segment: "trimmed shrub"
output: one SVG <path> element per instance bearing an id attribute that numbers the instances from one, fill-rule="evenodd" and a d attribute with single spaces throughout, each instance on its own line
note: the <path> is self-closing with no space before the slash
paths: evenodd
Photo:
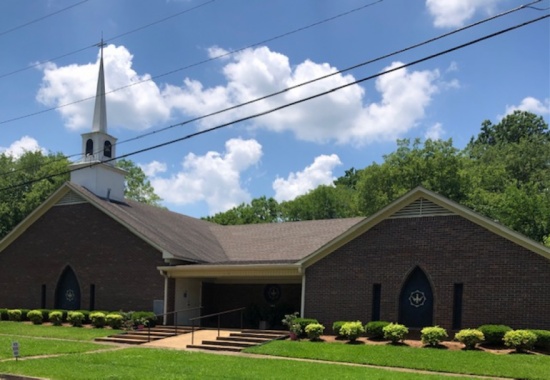
<path id="1" fill-rule="evenodd" d="M 124 319 L 124 317 L 118 313 L 110 313 L 105 316 L 105 323 L 113 329 L 120 329 L 122 326 Z"/>
<path id="2" fill-rule="evenodd" d="M 361 321 L 356 321 L 354 322 L 350 322 L 344 323 L 340 329 L 340 332 L 342 336 L 343 336 L 351 342 L 354 342 L 358 338 L 365 332 L 363 325 Z"/>
<path id="3" fill-rule="evenodd" d="M 383 328 L 386 326 L 390 324 L 390 322 L 386 321 L 371 321 L 366 324 L 365 327 L 366 334 L 369 338 L 374 339 L 383 339 L 384 337 L 384 333 Z"/>
<path id="4" fill-rule="evenodd" d="M 443 340 L 448 337 L 448 335 L 445 329 L 438 326 L 434 326 L 430 327 L 424 327 L 421 331 L 421 339 L 422 343 L 430 346 L 435 347 Z"/>
<path id="5" fill-rule="evenodd" d="M 42 313 L 43 321 L 44 322 L 49 322 L 49 313 L 52 311 L 48 309 L 37 309 Z"/>
<path id="6" fill-rule="evenodd" d="M 1 309 L 0 310 L 0 320 L 4 320 L 5 321 L 9 320 L 8 313 L 8 309 L 3 308 Z"/>
<path id="7" fill-rule="evenodd" d="M 8 310 L 8 317 L 9 321 L 21 321 L 22 319 L 22 311 L 18 309 L 10 309 L 12 310 Z"/>
<path id="8" fill-rule="evenodd" d="M 51 311 L 48 316 L 49 321 L 55 326 L 61 326 L 63 322 L 63 312 L 61 311 Z"/>
<path id="9" fill-rule="evenodd" d="M 307 318 L 303 318 L 297 317 L 299 318 L 295 318 L 293 324 L 299 324 L 301 328 L 302 334 L 301 332 L 300 337 L 305 337 L 306 335 L 305 328 L 310 324 L 314 324 L 319 323 L 317 319 Z"/>
<path id="10" fill-rule="evenodd" d="M 68 312 L 67 320 L 72 326 L 77 327 L 81 327 L 84 319 L 84 315 L 82 312 L 76 311 L 72 311 Z"/>
<path id="11" fill-rule="evenodd" d="M 142 325 L 152 327 L 156 326 L 156 316 L 153 312 L 149 312 L 140 311 L 132 313 L 132 319 L 135 325 L 144 324 Z"/>
<path id="12" fill-rule="evenodd" d="M 503 325 L 498 325 L 486 324 L 488 325 L 483 325 L 478 328 L 483 334 L 485 338 L 485 342 L 489 345 L 502 345 L 504 336 L 507 332 L 513 330 L 509 326 Z"/>
<path id="13" fill-rule="evenodd" d="M 483 342 L 485 338 L 483 334 L 480 330 L 474 329 L 462 329 L 455 335 L 455 339 L 461 343 L 465 345 L 465 349 L 470 350 L 475 348 L 476 344 Z"/>
<path id="14" fill-rule="evenodd" d="M 97 328 L 103 328 L 105 325 L 106 321 L 106 317 L 105 313 L 101 312 L 94 312 L 90 314 L 90 319 L 93 326 Z"/>
<path id="15" fill-rule="evenodd" d="M 21 321 L 29 321 L 29 319 L 27 317 L 28 312 L 32 310 L 30 309 L 20 309 L 21 313 Z"/>
<path id="16" fill-rule="evenodd" d="M 323 334 L 325 327 L 322 325 L 318 323 L 312 323 L 308 325 L 307 325 L 305 329 L 305 331 L 308 337 L 311 341 L 315 341 L 319 340 L 321 335 Z"/>
<path id="17" fill-rule="evenodd" d="M 506 332 L 503 338 L 504 344 L 508 347 L 514 348 L 518 352 L 522 352 L 527 349 L 532 349 L 537 339 L 537 335 L 529 330 L 515 330 Z"/>
<path id="18" fill-rule="evenodd" d="M 351 322 L 353 321 L 337 321 L 333 323 L 332 329 L 335 335 L 339 337 L 343 337 L 343 336 L 340 332 L 341 327 L 346 323 Z"/>
<path id="19" fill-rule="evenodd" d="M 90 313 L 91 315 L 92 311 L 86 310 L 75 310 L 83 314 L 84 317 L 82 321 L 83 324 L 91 324 Z M 94 310 L 93 312 L 95 312 Z M 99 312 L 101 312 L 100 310 Z"/>
<path id="20" fill-rule="evenodd" d="M 537 339 L 534 345 L 535 348 L 541 350 L 546 351 L 550 351 L 550 330 L 529 330 L 532 332 L 537 336 Z"/>
<path id="21" fill-rule="evenodd" d="M 27 313 L 27 318 L 34 324 L 39 325 L 37 324 L 42 324 L 43 320 L 43 315 L 41 311 L 39 310 L 32 310 Z"/>
<path id="22" fill-rule="evenodd" d="M 390 340 L 394 344 L 398 342 L 403 341 L 405 337 L 409 331 L 407 327 L 401 324 L 391 323 L 382 328 L 383 330 L 384 338 Z"/>

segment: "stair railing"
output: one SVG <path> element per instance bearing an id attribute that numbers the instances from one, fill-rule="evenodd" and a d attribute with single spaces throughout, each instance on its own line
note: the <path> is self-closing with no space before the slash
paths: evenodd
<path id="1" fill-rule="evenodd" d="M 240 312 L 240 327 L 242 330 L 243 326 L 243 314 L 246 307 L 241 307 L 243 308 L 239 308 L 225 311 L 206 315 L 192 318 L 188 319 L 191 323 L 192 331 L 192 340 L 191 344 L 194 344 L 195 321 L 207 318 L 216 317 L 217 315 L 217 324 L 218 338 L 220 335 L 220 319 L 221 315 L 223 315 L 231 313 Z"/>
<path id="2" fill-rule="evenodd" d="M 154 316 L 158 319 L 160 317 L 165 317 L 173 314 L 174 316 L 174 331 L 175 335 L 178 335 L 178 313 L 184 313 L 196 310 L 200 310 L 204 307 L 200 306 L 198 307 L 188 308 L 161 314 L 157 314 Z M 149 322 L 148 327 L 148 342 L 152 341 L 151 340 L 151 327 Z"/>

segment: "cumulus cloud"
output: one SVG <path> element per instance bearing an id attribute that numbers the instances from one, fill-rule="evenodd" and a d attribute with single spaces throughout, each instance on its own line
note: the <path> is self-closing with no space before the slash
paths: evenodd
<path id="1" fill-rule="evenodd" d="M 134 130 L 142 130 L 148 128 L 157 123 L 166 121 L 170 115 L 170 110 L 163 98 L 160 90 L 154 82 L 149 80 L 150 74 L 138 75 L 132 67 L 132 61 L 133 57 L 124 46 L 108 45 L 104 50 L 104 62 L 106 89 L 108 105 L 107 113 L 109 125 Z M 74 130 L 83 130 L 91 128 L 91 124 L 94 104 L 93 100 L 79 102 L 77 101 L 95 96 L 97 83 L 99 56 L 97 62 L 80 65 L 73 64 L 61 67 L 51 63 L 41 66 L 43 73 L 42 83 L 36 97 L 39 102 L 49 107 L 63 106 L 57 110 L 64 120 L 67 128 Z M 111 94 L 110 90 L 126 87 Z M 138 85 L 128 86 L 130 84 L 144 81 Z"/>
<path id="2" fill-rule="evenodd" d="M 434 26 L 443 28 L 452 27 L 459 27 L 464 25 L 466 21 L 472 18 L 478 11 L 482 11 L 488 14 L 490 14 L 494 12 L 495 5 L 503 0 L 426 0 L 426 6 L 429 12 L 433 17 Z"/>
<path id="3" fill-rule="evenodd" d="M 533 113 L 540 115 L 550 114 L 550 97 L 542 101 L 537 99 L 533 97 L 526 97 L 521 101 L 519 105 L 506 106 L 506 110 L 504 115 L 499 115 L 499 119 L 501 119 L 505 116 L 511 114 L 516 110 L 525 111 Z"/>
<path id="4" fill-rule="evenodd" d="M 300 195 L 304 194 L 320 185 L 331 185 L 336 178 L 332 175 L 335 167 L 342 164 L 339 158 L 335 153 L 331 155 L 322 155 L 316 158 L 312 164 L 306 167 L 302 172 L 290 173 L 287 179 L 277 178 L 272 185 L 275 192 L 274 198 L 279 202 L 291 200 Z"/>
<path id="5" fill-rule="evenodd" d="M 241 174 L 249 168 L 259 163 L 262 153 L 262 147 L 258 142 L 252 139 L 248 140 L 238 138 L 229 140 L 225 143 L 225 153 L 211 151 L 202 156 L 198 156 L 192 153 L 188 154 L 183 161 L 181 170 L 177 173 L 168 177 L 155 176 L 150 179 L 156 193 L 167 202 L 176 205 L 185 205 L 203 201 L 207 204 L 211 214 L 227 210 L 243 202 L 251 201 L 251 196 L 241 184 Z M 145 167 L 159 167 L 158 163 L 151 163 Z"/>
<path id="6" fill-rule="evenodd" d="M 23 136 L 22 138 L 14 142 L 8 147 L 0 147 L 0 153 L 2 153 L 17 159 L 22 156 L 26 152 L 32 152 L 39 151 L 45 154 L 47 153 L 46 149 L 40 146 L 36 139 L 29 136 Z"/>
<path id="7" fill-rule="evenodd" d="M 438 70 L 412 71 L 401 69 L 377 78 L 375 85 L 381 99 L 378 103 L 364 104 L 365 90 L 356 84 L 313 100 L 289 107 L 255 119 L 251 121 L 253 128 L 262 128 L 276 132 L 291 131 L 298 139 L 322 143 L 326 142 L 349 143 L 360 145 L 379 140 L 392 140 L 414 127 L 425 111 L 440 86 Z M 233 55 L 223 69 L 227 84 L 208 88 L 198 81 L 186 77 L 182 86 L 167 85 L 165 95 L 171 106 L 190 116 L 199 116 L 243 103 L 322 76 L 334 73 L 338 70 L 327 63 L 317 63 L 307 60 L 297 65 L 291 65 L 287 56 L 263 47 L 243 51 Z M 274 97 L 239 108 L 201 121 L 204 128 L 267 110 L 353 82 L 355 78 L 351 75 L 336 74 L 326 79 L 297 88 Z M 399 67 L 401 62 L 394 62 L 383 70 Z"/>
<path id="8" fill-rule="evenodd" d="M 425 136 L 426 139 L 437 140 L 441 138 L 445 133 L 441 123 L 437 123 L 432 126 L 426 131 Z"/>
<path id="9" fill-rule="evenodd" d="M 159 173 L 161 173 L 166 172 L 167 168 L 167 165 L 158 161 L 155 160 L 147 164 L 139 164 L 139 166 L 143 171 L 146 176 L 151 177 L 155 176 Z"/>

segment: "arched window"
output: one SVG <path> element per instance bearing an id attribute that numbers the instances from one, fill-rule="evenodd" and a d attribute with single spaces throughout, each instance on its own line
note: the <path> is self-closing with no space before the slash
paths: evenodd
<path id="1" fill-rule="evenodd" d="M 93 156 L 93 141 L 92 139 L 88 139 L 86 142 L 86 146 L 85 153 L 86 156 Z"/>
<path id="2" fill-rule="evenodd" d="M 105 141 L 104 146 L 104 156 L 110 158 L 111 158 L 112 154 L 112 146 L 110 142 L 111 141 Z"/>

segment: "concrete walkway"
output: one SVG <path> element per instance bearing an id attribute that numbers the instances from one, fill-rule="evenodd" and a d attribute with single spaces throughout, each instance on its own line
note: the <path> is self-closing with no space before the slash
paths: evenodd
<path id="1" fill-rule="evenodd" d="M 192 333 L 183 334 L 176 336 L 158 340 L 140 345 L 142 347 L 170 348 L 175 349 L 185 350 L 188 345 L 195 344 L 202 344 L 203 341 L 208 340 L 216 340 L 217 336 L 225 337 L 229 336 L 235 330 L 221 330 L 218 336 L 218 330 L 202 329 L 204 330 L 198 330 L 194 332 L 194 343 L 192 343 Z"/>

